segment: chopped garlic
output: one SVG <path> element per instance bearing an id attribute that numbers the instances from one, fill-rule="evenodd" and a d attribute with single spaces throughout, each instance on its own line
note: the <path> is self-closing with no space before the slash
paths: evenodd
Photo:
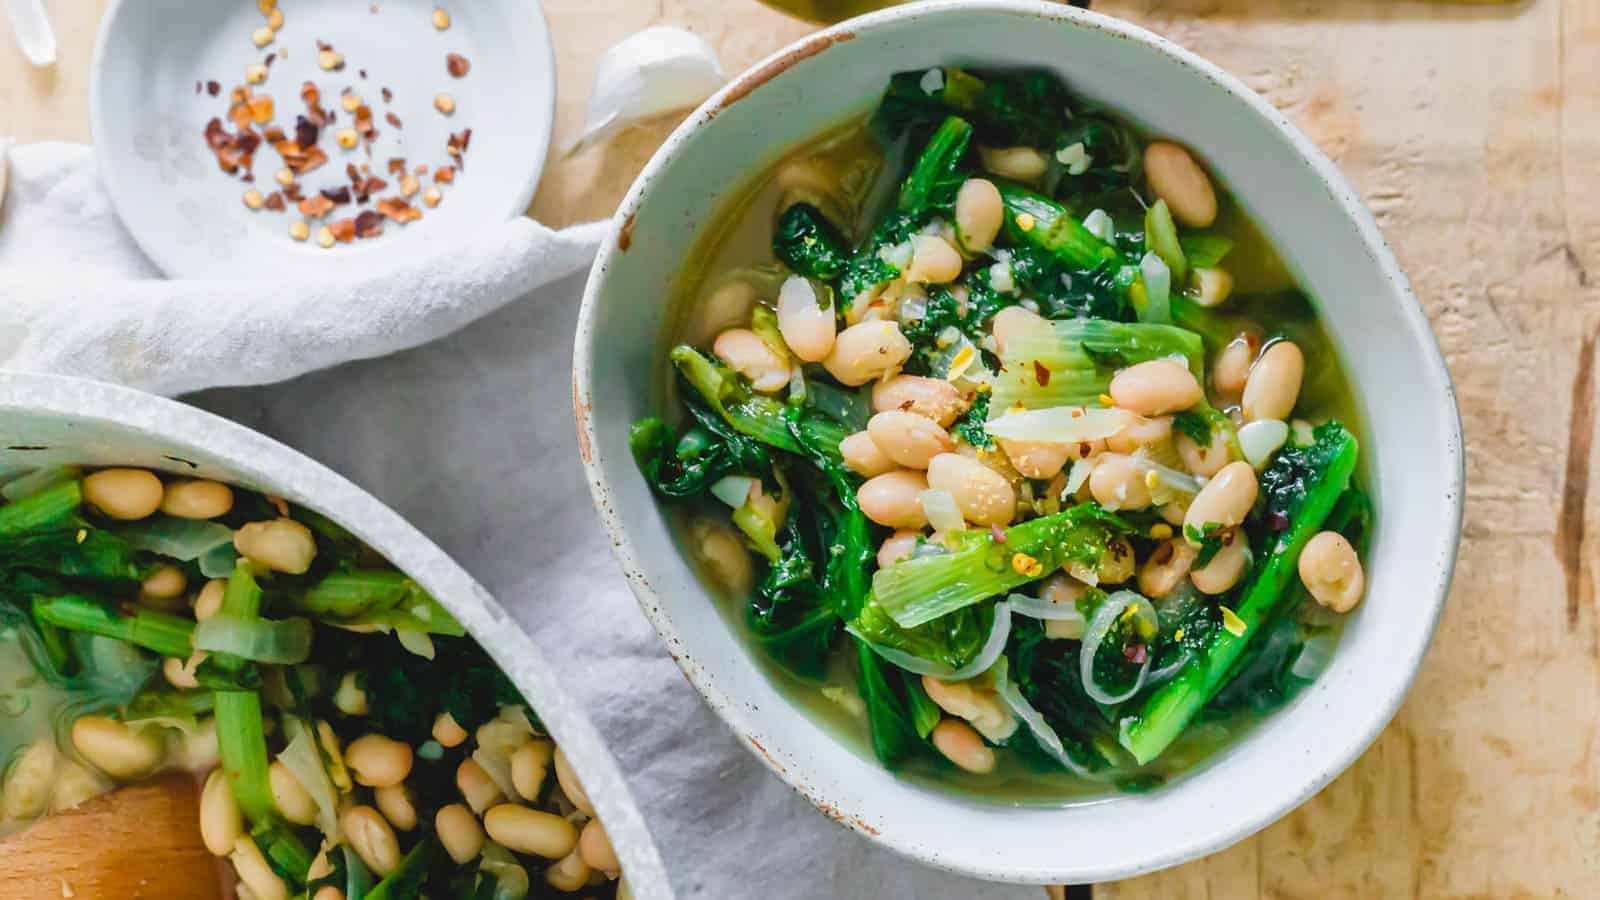
<path id="1" fill-rule="evenodd" d="M 936 94 L 944 88 L 945 79 L 941 68 L 932 68 L 925 72 L 919 82 L 921 89 L 930 96 Z"/>
<path id="2" fill-rule="evenodd" d="M 1066 167 L 1067 174 L 1074 176 L 1080 175 L 1088 170 L 1093 160 L 1081 141 L 1055 151 L 1055 159 Z"/>

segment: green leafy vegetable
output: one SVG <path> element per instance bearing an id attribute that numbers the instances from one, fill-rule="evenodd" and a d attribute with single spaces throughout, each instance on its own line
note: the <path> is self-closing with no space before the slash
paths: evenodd
<path id="1" fill-rule="evenodd" d="M 807 203 L 798 203 L 789 207 L 780 215 L 773 240 L 774 255 L 797 274 L 823 282 L 832 282 L 841 276 L 849 260 L 849 255 L 844 239 L 815 206 Z"/>

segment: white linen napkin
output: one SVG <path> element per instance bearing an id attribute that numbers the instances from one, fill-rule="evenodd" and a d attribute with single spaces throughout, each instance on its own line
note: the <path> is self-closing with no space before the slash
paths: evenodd
<path id="1" fill-rule="evenodd" d="M 46 142 L 11 150 L 9 189 L 0 208 L 0 367 L 94 377 L 169 395 L 216 386 L 272 383 L 350 360 L 372 358 L 432 341 L 589 265 L 604 231 L 603 222 L 552 230 L 524 216 L 473 234 L 470 240 L 397 268 L 336 279 L 294 280 L 164 280 L 116 218 L 88 145 Z"/>

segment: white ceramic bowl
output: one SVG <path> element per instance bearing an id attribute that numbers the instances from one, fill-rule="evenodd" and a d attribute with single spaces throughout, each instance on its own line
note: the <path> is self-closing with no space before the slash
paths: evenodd
<path id="1" fill-rule="evenodd" d="M 594 499 L 642 607 L 693 684 L 772 769 L 828 814 L 894 850 L 935 865 L 986 878 L 1037 883 L 1103 881 L 1169 866 L 1228 846 L 1294 809 L 1354 761 L 1396 712 L 1428 645 L 1448 589 L 1459 532 L 1463 475 L 1459 419 L 1448 375 L 1425 317 L 1369 213 L 1328 159 L 1268 103 L 1218 68 L 1141 28 L 1057 4 L 978 0 L 911 4 L 845 23 L 784 50 L 734 81 L 679 128 L 645 169 L 617 213 L 617 236 L 601 250 L 588 285 L 576 341 L 574 403 Z M 1014 807 L 960 797 L 897 780 L 869 757 L 834 740 L 778 692 L 697 580 L 627 450 L 627 425 L 655 410 L 651 383 L 668 376 L 661 298 L 706 224 L 746 173 L 872 105 L 891 73 L 951 63 L 1053 68 L 1077 91 L 1190 146 L 1262 226 L 1319 305 L 1352 373 L 1370 427 L 1363 458 L 1379 508 L 1365 605 L 1353 616 L 1330 669 L 1290 705 L 1196 773 L 1153 793 L 1064 808 Z"/>
<path id="2" fill-rule="evenodd" d="M 285 20 L 273 44 L 257 49 L 250 35 L 265 23 L 254 0 L 111 0 L 95 43 L 90 86 L 90 120 L 101 173 L 116 211 L 143 251 L 170 277 L 241 279 L 342 276 L 417 256 L 524 213 L 537 187 L 553 130 L 556 82 L 553 47 L 539 0 L 477 0 L 467 3 L 408 0 L 282 3 Z M 386 220 L 382 236 L 327 248 L 289 239 L 288 226 L 302 218 L 291 203 L 286 212 L 250 211 L 241 200 L 247 187 L 271 194 L 281 157 L 265 144 L 255 154 L 253 186 L 221 172 L 202 134 L 211 117 L 226 119 L 230 88 L 245 83 L 245 69 L 275 52 L 267 83 L 251 86 L 275 100 L 275 121 L 292 135 L 304 80 L 318 84 L 323 106 L 337 115 L 318 142 L 329 162 L 302 178 L 307 194 L 345 182 L 345 163 L 367 164 L 391 185 L 378 196 L 396 196 L 398 185 L 386 169 L 389 158 L 404 157 L 410 165 L 444 166 L 449 133 L 473 129 L 464 168 L 435 209 L 423 208 L 418 195 L 410 200 L 425 216 L 402 227 Z M 373 109 L 379 137 L 371 152 L 338 149 L 332 132 L 354 122 L 339 104 L 342 87 L 353 89 Z M 319 69 L 317 41 L 328 41 L 347 61 L 341 72 Z M 465 78 L 453 78 L 446 72 L 446 53 L 461 53 L 472 65 Z M 454 96 L 457 111 L 447 118 L 433 109 L 434 96 L 443 91 Z M 450 10 L 449 29 L 437 31 L 429 19 L 436 5 Z M 340 206 L 323 221 L 355 215 L 360 206 Z M 213 79 L 222 87 L 216 98 L 196 86 Z M 384 119 L 392 110 L 403 125 L 396 129 Z M 380 89 L 391 89 L 393 103 L 383 101 Z"/>
<path id="3" fill-rule="evenodd" d="M 198 409 L 127 388 L 74 378 L 0 372 L 0 478 L 29 468 L 67 464 L 136 466 L 227 481 L 277 495 L 336 520 L 412 577 L 454 614 L 512 679 L 572 761 L 616 849 L 636 899 L 671 900 L 673 894 L 662 862 L 616 763 L 577 701 L 560 686 L 556 675 L 526 635 L 486 591 L 426 537 L 366 492 L 309 458 L 254 431 Z"/>

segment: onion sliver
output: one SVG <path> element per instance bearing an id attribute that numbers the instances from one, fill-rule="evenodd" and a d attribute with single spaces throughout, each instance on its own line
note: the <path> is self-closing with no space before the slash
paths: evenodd
<path id="1" fill-rule="evenodd" d="M 949 491 L 929 489 L 922 492 L 919 499 L 923 510 L 929 523 L 935 531 L 948 533 L 962 530 L 965 526 L 965 522 L 953 496 Z"/>
<path id="2" fill-rule="evenodd" d="M 1013 613 L 1035 619 L 1065 621 L 1086 621 L 1073 603 L 1056 603 L 1040 598 L 1018 593 L 1010 593 L 1006 600 Z"/>
<path id="3" fill-rule="evenodd" d="M 1168 265 L 1154 251 L 1145 253 L 1140 262 L 1139 267 L 1145 286 L 1148 300 L 1144 315 L 1140 315 L 1140 321 L 1149 323 L 1164 324 L 1171 322 L 1170 305 L 1170 293 L 1172 282 L 1172 272 Z"/>
<path id="4" fill-rule="evenodd" d="M 1291 667 L 1291 673 L 1296 677 L 1308 680 L 1315 680 L 1331 663 L 1335 642 L 1332 636 L 1327 634 L 1319 634 L 1306 641 Z"/>
<path id="5" fill-rule="evenodd" d="M 1077 443 L 1102 439 L 1117 433 L 1131 421 L 1131 415 L 1127 411 L 1112 407 L 1090 407 L 1065 406 L 1044 409 L 1011 411 L 987 422 L 984 429 L 993 436 L 1009 440 L 1040 441 L 1058 443 Z"/>
<path id="6" fill-rule="evenodd" d="M 1185 649 L 1175 660 L 1159 669 L 1149 672 L 1145 679 L 1145 686 L 1153 687 L 1162 684 L 1174 676 L 1193 659 L 1193 652 Z"/>
<path id="7" fill-rule="evenodd" d="M 729 475 L 720 479 L 710 487 L 710 492 L 718 499 L 731 508 L 736 509 L 743 506 L 751 491 L 757 483 L 754 477 Z"/>
<path id="8" fill-rule="evenodd" d="M 985 643 L 973 660 L 958 669 L 922 658 L 901 650 L 872 642 L 850 625 L 846 629 L 851 635 L 862 641 L 884 660 L 915 674 L 931 676 L 944 681 L 959 681 L 974 677 L 987 671 L 1002 655 L 1008 640 L 1011 628 L 1011 611 L 1008 601 L 999 601 L 994 608 L 994 621 Z"/>
<path id="9" fill-rule="evenodd" d="M 1095 774 L 1074 760 L 1066 750 L 1059 736 L 1042 715 L 1022 694 L 1019 688 L 1008 678 L 1008 661 L 1002 657 L 994 666 L 993 679 L 998 694 L 1017 717 L 1026 724 L 1038 744 L 1051 756 L 1076 775 L 1086 778 L 1095 778 Z"/>
<path id="10" fill-rule="evenodd" d="M 1086 693 L 1096 702 L 1107 705 L 1114 705 L 1130 698 L 1141 690 L 1148 674 L 1150 662 L 1148 653 L 1133 685 L 1122 694 L 1111 694 L 1100 687 L 1094 680 L 1094 659 L 1117 619 L 1131 606 L 1139 607 L 1136 616 L 1145 618 L 1153 628 L 1159 624 L 1154 608 L 1146 598 L 1132 591 L 1123 590 L 1110 595 L 1095 612 L 1091 619 L 1080 650 L 1080 673 Z"/>

